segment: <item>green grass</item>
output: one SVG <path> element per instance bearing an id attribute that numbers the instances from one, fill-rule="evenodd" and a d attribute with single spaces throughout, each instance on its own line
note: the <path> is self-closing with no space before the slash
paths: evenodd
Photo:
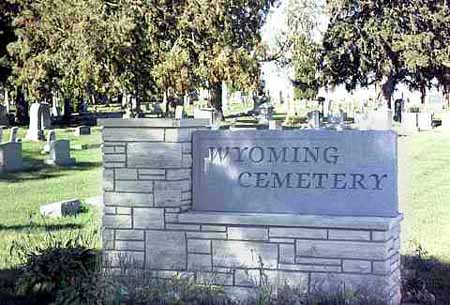
<path id="1" fill-rule="evenodd" d="M 401 176 L 400 182 L 401 200 L 401 209 L 404 214 L 404 220 L 402 226 L 403 252 L 405 253 L 413 249 L 415 243 L 420 245 L 432 256 L 444 263 L 450 263 L 450 132 L 444 132 L 438 131 L 422 133 L 407 137 L 402 137 L 399 142 L 400 158 L 399 164 Z"/>
<path id="2" fill-rule="evenodd" d="M 53 167 L 44 165 L 43 161 L 47 156 L 41 154 L 44 143 L 35 143 L 23 140 L 23 152 L 24 160 L 28 169 L 22 173 L 4 175 L 0 176 L 0 269 L 17 263 L 16 259 L 8 253 L 13 240 L 24 238 L 28 232 L 35 234 L 43 234 L 47 230 L 52 230 L 61 234 L 70 234 L 71 230 L 81 230 L 85 233 L 97 229 L 99 222 L 98 211 L 88 207 L 84 212 L 75 217 L 45 220 L 38 216 L 40 206 L 44 204 L 67 199 L 76 198 L 83 199 L 101 194 L 101 151 L 99 147 L 86 150 L 72 151 L 72 157 L 76 157 L 77 165 L 69 168 Z M 101 144 L 101 134 L 99 128 L 93 130 L 91 136 L 74 137 L 72 130 L 57 129 L 56 133 L 58 139 L 71 139 L 71 145 L 82 144 L 88 144 L 90 147 Z M 25 130 L 21 129 L 20 137 L 25 138 Z M 8 132 L 5 137 L 9 137 Z"/>
<path id="3" fill-rule="evenodd" d="M 72 198 L 83 199 L 101 194 L 101 148 L 93 148 L 86 150 L 72 151 L 72 156 L 77 159 L 77 166 L 70 168 L 60 168 L 43 165 L 44 155 L 39 154 L 45 144 L 23 141 L 23 151 L 25 161 L 31 168 L 25 172 L 0 176 L 0 269 L 17 263 L 14 257 L 10 257 L 9 249 L 13 240 L 23 238 L 31 229 L 33 234 L 44 234 L 46 229 L 52 229 L 63 234 L 68 234 L 71 229 L 81 229 L 84 234 L 99 227 L 99 212 L 89 208 L 79 216 L 48 220 L 44 220 L 37 216 L 41 204 Z M 415 247 L 411 241 L 422 245 L 432 256 L 445 263 L 450 263 L 450 133 L 435 131 L 400 138 L 400 177 L 401 209 L 405 216 L 402 228 L 403 252 L 407 253 Z M 72 146 L 87 144 L 91 147 L 101 143 L 100 129 L 94 129 L 91 136 L 74 137 L 72 131 L 59 129 L 56 136 L 60 139 L 70 139 Z M 30 227 L 30 215 L 36 215 L 31 218 L 35 224 Z M 25 130 L 21 130 L 21 137 L 24 137 Z"/>

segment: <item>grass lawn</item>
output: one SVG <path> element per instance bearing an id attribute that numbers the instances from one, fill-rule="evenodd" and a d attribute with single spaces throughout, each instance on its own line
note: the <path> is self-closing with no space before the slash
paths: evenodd
<path id="1" fill-rule="evenodd" d="M 437 131 L 421 133 L 408 137 L 401 137 L 399 141 L 400 158 L 399 162 L 400 174 L 401 210 L 404 214 L 404 221 L 402 225 L 403 253 L 414 249 L 414 242 L 419 244 L 432 256 L 446 264 L 450 264 L 450 131 L 435 130 Z"/>
<path id="2" fill-rule="evenodd" d="M 32 234 L 43 234 L 47 228 L 66 236 L 72 230 L 82 230 L 85 235 L 99 227 L 99 213 L 92 208 L 76 217 L 69 217 L 61 219 L 45 220 L 37 216 L 40 204 L 73 198 L 86 198 L 101 194 L 101 151 L 98 147 L 85 150 L 72 151 L 72 156 L 77 159 L 77 166 L 72 168 L 57 168 L 43 165 L 42 160 L 46 157 L 40 154 L 44 144 L 23 141 L 23 149 L 25 160 L 31 168 L 27 171 L 21 173 L 0 176 L 0 269 L 13 265 L 18 262 L 8 254 L 12 241 L 23 238 L 31 230 Z M 401 209 L 405 216 L 402 227 L 403 251 L 406 253 L 414 249 L 413 241 L 422 245 L 428 253 L 446 264 L 450 263 L 450 223 L 450 132 L 433 131 L 400 138 L 400 177 Z M 72 130 L 57 130 L 57 138 L 62 139 L 70 139 L 72 148 L 80 144 L 96 145 L 101 143 L 100 129 L 93 129 L 92 136 L 74 137 Z M 25 132 L 22 128 L 20 135 L 23 139 Z M 30 227 L 30 220 L 35 223 Z"/>
<path id="3" fill-rule="evenodd" d="M 75 137 L 70 129 L 63 130 L 59 128 L 56 132 L 58 139 L 70 139 L 72 147 L 82 144 L 86 144 L 90 147 L 98 147 L 85 150 L 71 151 L 72 157 L 76 158 L 77 166 L 69 168 L 53 167 L 42 164 L 46 156 L 40 154 L 45 144 L 23 141 L 23 154 L 24 160 L 29 168 L 24 172 L 0 176 L 0 270 L 17 262 L 15 258 L 10 255 L 9 251 L 13 240 L 22 239 L 29 233 L 44 235 L 45 230 L 51 230 L 56 234 L 61 234 L 67 236 L 75 230 L 82 230 L 84 235 L 98 228 L 99 222 L 98 211 L 89 207 L 76 217 L 70 217 L 59 219 L 42 219 L 39 215 L 39 208 L 42 204 L 73 198 L 83 199 L 101 194 L 101 150 L 98 146 L 101 142 L 101 131 L 96 127 L 90 136 Z M 25 138 L 25 130 L 21 128 L 20 137 Z M 8 131 L 3 139 L 9 139 Z"/>

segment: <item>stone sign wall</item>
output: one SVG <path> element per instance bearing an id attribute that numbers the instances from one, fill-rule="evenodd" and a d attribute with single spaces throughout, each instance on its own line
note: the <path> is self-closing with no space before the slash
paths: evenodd
<path id="1" fill-rule="evenodd" d="M 282 213 L 353 216 L 381 216 L 394 217 L 398 216 L 397 195 L 397 134 L 391 131 L 380 132 L 372 131 L 344 131 L 339 133 L 331 131 L 305 131 L 301 132 L 271 131 L 249 131 L 232 133 L 220 131 L 195 132 L 193 141 L 194 161 L 194 211 L 205 211 Z"/>
<path id="2" fill-rule="evenodd" d="M 273 285 L 289 284 L 306 292 L 329 292 L 338 288 L 346 288 L 370 293 L 384 299 L 387 304 L 400 304 L 400 260 L 399 247 L 400 217 L 335 216 L 261 213 L 193 211 L 193 206 L 197 208 L 197 192 L 207 191 L 203 188 L 193 193 L 192 162 L 197 156 L 193 151 L 192 138 L 203 136 L 206 122 L 199 120 L 123 120 L 111 119 L 100 122 L 103 126 L 104 190 L 103 242 L 104 252 L 111 263 L 111 268 L 118 268 L 123 257 L 131 258 L 143 268 L 157 272 L 158 276 L 166 278 L 181 274 L 195 278 L 199 282 L 216 283 L 225 287 L 226 291 L 233 294 L 250 293 L 265 277 Z M 375 167 L 362 168 L 376 174 L 392 174 L 391 155 L 379 173 Z M 333 147 L 325 158 L 332 160 L 346 145 L 331 141 Z M 380 133 L 383 139 L 392 139 L 391 133 Z M 228 137 L 233 138 L 242 134 L 229 132 Z M 397 183 L 392 175 L 386 182 Z M 212 188 L 223 193 L 212 184 L 207 184 Z M 389 187 L 381 182 L 379 187 Z M 390 152 L 396 152 L 391 146 Z M 376 182 L 371 188 L 377 188 Z"/>

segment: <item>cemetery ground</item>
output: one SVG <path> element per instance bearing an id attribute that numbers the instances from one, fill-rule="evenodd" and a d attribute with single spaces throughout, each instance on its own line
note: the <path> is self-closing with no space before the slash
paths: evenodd
<path id="1" fill-rule="evenodd" d="M 41 154 L 44 144 L 23 141 L 23 156 L 28 168 L 25 172 L 0 175 L 0 269 L 6 270 L 17 265 L 19 261 L 10 251 L 13 241 L 24 240 L 31 235 L 35 241 L 45 238 L 49 231 L 63 239 L 75 234 L 91 237 L 100 227 L 100 211 L 96 208 L 85 205 L 82 212 L 76 216 L 52 219 L 39 217 L 39 207 L 44 204 L 72 198 L 82 199 L 97 196 L 101 193 L 101 132 L 99 128 L 94 128 L 90 136 L 75 137 L 72 129 L 57 129 L 57 139 L 71 139 L 71 154 L 77 161 L 76 166 L 65 168 L 48 166 L 43 163 L 45 156 Z M 438 130 L 422 133 L 399 138 L 400 198 L 401 209 L 405 218 L 402 224 L 402 253 L 410 255 L 418 255 L 425 258 L 435 258 L 432 263 L 419 264 L 420 277 L 424 277 L 436 297 L 447 302 L 450 298 L 450 245 L 449 241 L 450 223 L 450 210 L 448 205 L 450 201 L 450 155 L 448 151 L 450 144 L 450 133 Z M 24 139 L 26 130 L 21 128 L 20 138 Z M 98 239 L 95 244 L 98 250 L 101 244 Z M 83 150 L 79 149 L 81 145 L 85 146 Z"/>

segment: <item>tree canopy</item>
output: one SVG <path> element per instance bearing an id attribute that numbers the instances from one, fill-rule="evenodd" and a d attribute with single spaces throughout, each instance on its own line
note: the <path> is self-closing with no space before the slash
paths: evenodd
<path id="1" fill-rule="evenodd" d="M 344 84 L 348 90 L 354 90 L 358 85 L 365 87 L 377 83 L 381 89 L 383 99 L 389 104 L 396 85 L 400 83 L 405 83 L 412 89 L 419 89 L 423 91 L 430 86 L 433 79 L 437 79 L 441 85 L 447 87 L 449 77 L 448 64 L 449 60 L 450 32 L 447 26 L 450 17 L 449 4 L 447 0 L 418 0 L 414 1 L 386 0 L 341 0 L 328 3 L 330 15 L 330 23 L 323 40 L 321 63 L 322 83 L 329 86 Z"/>
<path id="2" fill-rule="evenodd" d="M 258 81 L 260 68 L 256 52 L 261 43 L 260 30 L 265 21 L 268 12 L 276 0 L 170 0 L 139 1 L 113 0 L 40 0 L 8 0 L 17 3 L 19 11 L 14 20 L 14 24 L 17 40 L 8 47 L 13 60 L 13 79 L 15 86 L 22 86 L 37 100 L 48 97 L 53 91 L 60 91 L 68 98 L 80 98 L 100 94 L 111 98 L 122 93 L 133 94 L 140 102 L 161 96 L 172 87 L 180 96 L 200 87 L 212 90 L 213 105 L 221 109 L 221 86 L 223 81 L 231 82 L 235 88 L 254 88 Z"/>

